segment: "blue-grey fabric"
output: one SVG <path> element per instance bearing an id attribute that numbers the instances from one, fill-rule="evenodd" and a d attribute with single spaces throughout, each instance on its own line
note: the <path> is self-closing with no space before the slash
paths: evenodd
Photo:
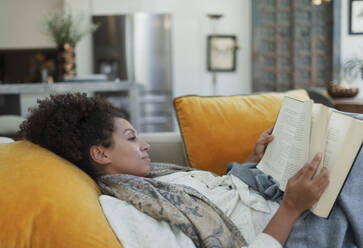
<path id="1" fill-rule="evenodd" d="M 264 173 L 260 170 L 256 168 L 257 163 L 247 163 L 241 164 L 233 162 L 228 165 L 227 170 L 227 174 L 236 176 L 265 198 L 274 201 L 281 202 L 283 193 L 279 188 L 279 183 L 271 176 Z"/>
<path id="2" fill-rule="evenodd" d="M 293 248 L 325 248 L 346 248 L 363 247 L 363 163 L 363 149 L 361 149 L 353 165 L 352 169 L 328 219 L 321 218 L 308 211 L 301 215 L 294 226 L 284 247 Z M 255 164 L 248 164 L 244 167 L 237 164 L 231 164 L 228 173 L 239 177 L 239 178 L 261 194 L 266 196 L 267 189 L 274 189 L 278 184 L 272 185 L 273 181 L 267 176 L 261 176 L 261 172 L 256 172 Z M 345 113 L 346 114 L 363 120 L 363 115 L 359 114 Z M 278 194 L 275 192 L 266 197 L 272 200 L 271 196 Z M 266 185 L 267 188 L 260 188 L 261 185 Z M 264 182 L 267 181 L 272 184 Z"/>
<path id="3" fill-rule="evenodd" d="M 315 247 L 327 247 L 332 248 L 339 247 L 363 247 L 363 209 L 362 200 L 363 192 L 360 190 L 363 189 L 363 151 L 361 150 L 358 156 L 343 188 L 328 219 L 318 217 L 311 213 L 301 217 L 296 222 L 287 242 L 286 247 L 302 248 Z"/>
<path id="4" fill-rule="evenodd" d="M 353 165 L 353 167 L 328 219 L 318 217 L 311 213 L 301 218 L 296 222 L 287 242 L 286 247 L 302 248 L 313 247 L 327 247 L 331 248 L 340 247 L 363 247 L 363 206 L 362 202 L 363 196 L 363 150 L 361 149 Z M 343 113 L 362 120 L 363 120 L 363 114 Z"/>

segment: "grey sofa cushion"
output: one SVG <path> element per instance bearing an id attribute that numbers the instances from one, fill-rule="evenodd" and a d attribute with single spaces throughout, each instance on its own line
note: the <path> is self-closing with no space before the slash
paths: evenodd
<path id="1" fill-rule="evenodd" d="M 25 120 L 23 117 L 14 115 L 1 115 L 0 118 L 0 134 L 5 135 L 14 135 L 19 129 L 19 125 Z"/>
<path id="2" fill-rule="evenodd" d="M 0 137 L 0 144 L 6 143 L 10 143 L 14 141 L 13 139 L 5 137 Z"/>
<path id="3" fill-rule="evenodd" d="M 172 163 L 185 166 L 185 162 L 184 151 L 182 140 L 180 134 L 177 132 L 157 132 L 153 133 L 140 133 L 140 137 L 151 145 L 150 156 L 152 162 L 161 162 Z"/>

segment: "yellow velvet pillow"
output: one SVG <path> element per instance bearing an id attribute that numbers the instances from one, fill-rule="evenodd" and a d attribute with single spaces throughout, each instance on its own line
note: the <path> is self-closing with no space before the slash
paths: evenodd
<path id="1" fill-rule="evenodd" d="M 0 247 L 14 248 L 19 247 L 67 248 L 71 247 L 84 248 L 121 248 L 119 241 L 108 224 L 98 201 L 99 191 L 94 181 L 77 167 L 45 149 L 26 141 L 19 141 L 12 143 L 0 145 Z"/>
<path id="2" fill-rule="evenodd" d="M 274 124 L 282 102 L 283 96 L 287 95 L 302 100 L 310 98 L 305 90 L 294 90 L 284 93 L 266 93 L 250 95 L 222 96 L 209 97 L 197 96 L 184 96 L 174 99 L 174 106 L 183 140 L 188 163 L 191 167 L 214 172 L 220 175 L 225 174 L 226 167 L 231 161 L 243 162 L 252 150 L 260 134 Z"/>

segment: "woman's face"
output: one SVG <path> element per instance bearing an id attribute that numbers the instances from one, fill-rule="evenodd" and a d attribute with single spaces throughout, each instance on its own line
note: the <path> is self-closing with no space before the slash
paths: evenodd
<path id="1" fill-rule="evenodd" d="M 143 140 L 139 138 L 137 132 L 127 120 L 120 118 L 115 117 L 114 120 L 114 131 L 112 135 L 113 141 L 113 145 L 110 147 L 105 149 L 107 153 L 110 157 L 110 163 L 106 165 L 105 172 L 108 174 L 128 174 L 138 176 L 146 176 L 150 171 L 150 158 L 148 152 L 151 146 Z"/>

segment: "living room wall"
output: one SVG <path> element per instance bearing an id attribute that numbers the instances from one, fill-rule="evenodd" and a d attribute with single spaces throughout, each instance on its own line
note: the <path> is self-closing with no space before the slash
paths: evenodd
<path id="1" fill-rule="evenodd" d="M 113 14 L 138 12 L 173 13 L 173 60 L 174 92 L 175 96 L 186 94 L 212 94 L 211 76 L 206 69 L 206 35 L 212 31 L 210 23 L 206 17 L 205 13 L 222 13 L 226 16 L 219 22 L 218 31 L 222 33 L 232 33 L 237 35 L 241 48 L 238 53 L 238 62 L 237 71 L 233 73 L 219 74 L 218 79 L 218 94 L 227 94 L 249 93 L 251 89 L 250 83 L 251 59 L 250 51 L 251 47 L 251 0 L 115 0 L 107 0 L 107 2 L 100 0 L 37 0 L 33 1 L 11 0 L 0 0 L 0 49 L 37 48 L 45 48 L 54 47 L 54 43 L 46 36 L 42 27 L 42 22 L 44 14 L 50 11 L 62 9 L 65 3 L 76 9 L 80 9 L 89 14 Z M 341 0 L 341 51 L 340 56 L 341 62 L 357 55 L 363 57 L 363 35 L 348 35 L 348 0 Z M 92 72 L 92 50 L 91 35 L 80 42 L 77 48 L 77 69 L 79 74 L 87 74 Z"/>
<path id="2" fill-rule="evenodd" d="M 237 34 L 242 49 L 238 53 L 238 64 L 236 73 L 220 74 L 218 77 L 218 93 L 223 94 L 228 94 L 249 93 L 251 90 L 251 84 L 246 82 L 251 82 L 251 56 L 250 52 L 251 46 L 251 1 L 243 0 L 244 1 L 232 0 L 225 1 L 219 0 L 185 0 L 181 1 L 175 0 L 136 0 L 132 1 L 122 0 L 109 0 L 106 5 L 102 0 L 73 0 L 71 4 L 81 6 L 87 1 L 92 13 L 98 15 L 139 12 L 152 12 L 161 13 L 163 12 L 172 13 L 174 18 L 173 29 L 174 92 L 175 96 L 186 94 L 209 94 L 212 92 L 211 85 L 211 75 L 205 70 L 205 58 L 206 54 L 205 41 L 205 37 L 211 30 L 210 24 L 205 16 L 205 13 L 223 13 L 226 17 L 221 20 L 218 27 L 220 32 Z M 340 47 L 340 59 L 341 63 L 355 56 L 363 57 L 363 35 L 348 35 L 349 7 L 349 0 L 337 0 L 341 2 L 341 17 L 340 24 L 341 28 L 340 35 L 341 40 Z M 361 79 L 357 79 L 355 83 L 362 87 Z M 87 45 L 91 45 L 90 41 Z M 79 50 L 83 46 L 79 46 Z M 190 55 L 193 55 L 192 60 Z"/>
<path id="3" fill-rule="evenodd" d="M 108 0 L 106 5 L 103 0 L 65 0 L 66 4 L 72 6 L 72 9 L 90 10 L 90 15 L 115 15 L 119 14 L 140 12 L 157 13 L 171 13 L 173 19 L 172 28 L 173 86 L 174 96 L 178 96 L 188 94 L 198 94 L 207 95 L 212 94 L 212 79 L 211 75 L 206 68 L 206 36 L 212 32 L 212 26 L 206 15 L 208 13 L 221 13 L 225 15 L 218 24 L 217 32 L 227 34 L 235 34 L 238 38 L 241 49 L 237 52 L 237 68 L 235 72 L 223 73 L 218 74 L 218 81 L 217 90 L 218 94 L 232 94 L 249 93 L 251 89 L 250 82 L 250 60 L 251 30 L 250 1 L 230 0 L 182 0 L 135 0 L 131 1 L 125 0 Z M 90 61 L 89 53 L 92 49 L 91 37 L 87 37 L 77 48 L 77 63 L 85 65 Z M 78 68 L 78 73 L 89 73 L 92 67 L 88 65 L 89 67 Z"/>
<path id="4" fill-rule="evenodd" d="M 348 33 L 349 23 L 349 0 L 341 0 L 341 49 L 340 53 L 341 63 L 343 63 L 347 60 L 358 56 L 363 60 L 363 35 L 351 35 Z M 361 93 L 363 90 L 363 80 L 358 78 L 352 83 L 361 88 Z"/>
<path id="5" fill-rule="evenodd" d="M 33 1 L 13 0 L 0 0 L 0 49 L 37 48 L 51 48 L 55 46 L 52 40 L 45 34 L 45 30 L 42 25 L 44 16 L 47 12 L 57 10 L 63 8 L 63 0 L 37 0 Z"/>

